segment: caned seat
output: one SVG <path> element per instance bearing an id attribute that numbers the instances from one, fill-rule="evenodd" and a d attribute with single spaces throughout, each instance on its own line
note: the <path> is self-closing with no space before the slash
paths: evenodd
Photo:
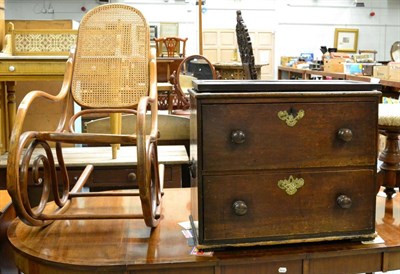
<path id="1" fill-rule="evenodd" d="M 160 219 L 163 178 L 162 174 L 163 166 L 159 166 L 157 155 L 158 121 L 155 51 L 150 51 L 149 25 L 140 11 L 131 6 L 123 4 L 105 4 L 92 9 L 83 17 L 79 28 L 76 48 L 67 61 L 64 79 L 59 93 L 55 96 L 36 90 L 28 93 L 19 106 L 10 142 L 7 171 L 7 187 L 18 215 L 24 222 L 30 225 L 45 226 L 58 219 L 109 219 L 122 218 L 143 219 L 148 227 L 156 227 Z M 65 143 L 71 144 L 96 145 L 123 144 L 137 146 L 137 175 L 138 189 L 128 193 L 116 192 L 82 192 L 83 185 L 87 182 L 94 167 L 90 165 L 86 167 L 74 186 L 70 185 L 66 166 L 63 159 L 62 148 Z M 71 212 L 65 213 L 71 200 L 83 197 L 94 197 L 99 196 L 113 196 L 120 195 L 136 196 L 141 205 L 142 212 L 131 214 L 122 213 L 115 215 L 107 213 L 94 215 L 89 212 L 77 214 Z M 78 133 L 74 131 L 75 120 L 82 115 L 91 114 L 108 114 L 121 115 L 122 113 L 136 115 L 136 126 L 132 134 L 92 133 Z M 27 114 L 34 101 L 45 98 L 48 103 L 61 106 L 64 110 L 57 127 L 50 131 L 31 131 L 23 132 L 22 127 Z M 42 193 L 38 207 L 31 206 L 29 199 L 29 188 L 32 184 L 42 187 Z M 76 113 L 69 120 L 68 111 L 74 101 L 85 109 Z M 43 148 L 44 152 L 32 160 L 33 151 L 37 148 Z M 52 155 L 51 144 L 55 145 L 56 155 Z M 52 195 L 55 203 L 47 202 Z M 56 204 L 56 209 L 47 207 Z M 32 171 L 32 179 L 27 174 Z M 146 114 L 152 118 L 146 120 Z M 110 154 L 110 165 L 113 160 Z"/>
<path id="2" fill-rule="evenodd" d="M 385 187 L 385 192 L 388 198 L 392 198 L 392 196 L 395 192 L 395 188 L 400 186 L 400 143 L 399 139 L 400 135 L 400 104 L 379 104 L 379 115 L 378 126 L 380 133 L 386 136 L 386 142 L 384 150 L 379 155 L 379 160 L 382 162 L 378 176 L 380 185 Z"/>

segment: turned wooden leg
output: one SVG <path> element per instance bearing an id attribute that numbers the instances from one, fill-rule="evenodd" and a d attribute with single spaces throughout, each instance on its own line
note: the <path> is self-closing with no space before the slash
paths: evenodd
<path id="1" fill-rule="evenodd" d="M 121 134 L 122 128 L 122 114 L 120 113 L 113 113 L 111 114 L 110 115 L 110 122 L 111 132 L 114 134 Z M 117 157 L 117 150 L 119 150 L 120 146 L 120 144 L 112 144 L 112 159 L 116 159 Z"/>
<path id="2" fill-rule="evenodd" d="M 387 136 L 385 148 L 379 156 L 379 160 L 383 162 L 380 167 L 380 172 L 379 176 L 382 176 L 381 180 L 382 184 L 385 188 L 384 192 L 386 193 L 389 200 L 395 192 L 394 188 L 398 186 L 400 179 L 398 173 L 400 170 L 400 146 L 399 137 L 400 131 L 389 131 L 385 130 L 385 135 Z"/>
<path id="3" fill-rule="evenodd" d="M 7 88 L 7 95 L 8 121 L 7 136 L 6 134 L 7 142 L 7 151 L 8 149 L 8 141 L 12 131 L 15 121 L 16 114 L 17 108 L 16 102 L 15 87 L 15 82 L 6 82 Z"/>

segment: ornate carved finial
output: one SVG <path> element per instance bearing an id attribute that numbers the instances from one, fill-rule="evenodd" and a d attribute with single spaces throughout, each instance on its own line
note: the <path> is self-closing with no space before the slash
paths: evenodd
<path id="1" fill-rule="evenodd" d="M 237 18 L 236 31 L 238 46 L 243 67 L 245 74 L 247 79 L 257 79 L 257 71 L 256 71 L 254 58 L 251 40 L 249 35 L 248 30 L 243 20 L 242 15 L 240 10 L 237 10 Z"/>

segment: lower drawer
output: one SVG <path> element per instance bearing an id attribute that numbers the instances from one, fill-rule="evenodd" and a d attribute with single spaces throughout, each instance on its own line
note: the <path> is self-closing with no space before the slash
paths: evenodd
<path id="1" fill-rule="evenodd" d="M 375 203 L 376 191 L 374 169 L 370 169 L 335 171 L 301 171 L 251 174 L 203 176 L 203 183 L 199 214 L 199 244 L 205 244 L 259 242 L 299 241 L 303 239 L 330 239 L 359 238 L 367 235 L 371 236 L 375 230 Z"/>
<path id="2" fill-rule="evenodd" d="M 121 167 L 117 168 L 109 167 L 95 167 L 92 173 L 91 178 L 86 186 L 94 190 L 97 188 L 106 189 L 133 188 L 137 188 L 138 186 L 136 170 L 135 168 L 127 168 Z M 164 187 L 181 187 L 181 165 L 169 165 L 165 166 L 164 177 Z M 81 170 L 70 170 L 69 175 L 73 183 L 75 183 L 77 178 L 80 176 Z"/>
<path id="3" fill-rule="evenodd" d="M 112 167 L 95 167 L 85 186 L 94 190 L 99 189 L 107 189 L 130 188 L 137 188 L 138 184 L 136 178 L 136 168 Z M 164 187 L 181 187 L 181 180 L 182 174 L 180 165 L 166 165 L 164 173 Z M 70 168 L 68 171 L 71 187 L 77 182 L 84 168 Z M 5 169 L 0 171 L 0 178 L 5 177 L 6 173 Z M 34 186 L 31 177 L 31 172 L 28 173 L 30 177 L 28 181 L 30 186 Z"/>

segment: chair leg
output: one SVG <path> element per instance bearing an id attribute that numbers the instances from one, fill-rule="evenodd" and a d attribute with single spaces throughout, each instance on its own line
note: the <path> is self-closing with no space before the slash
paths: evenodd
<path id="1" fill-rule="evenodd" d="M 394 188 L 399 186 L 400 176 L 399 177 L 400 167 L 400 150 L 399 133 L 386 131 L 386 136 L 387 136 L 385 148 L 379 156 L 379 160 L 383 162 L 380 167 L 379 176 L 382 176 L 381 180 L 382 184 L 385 188 L 384 192 L 385 192 L 390 200 L 395 192 Z"/>

